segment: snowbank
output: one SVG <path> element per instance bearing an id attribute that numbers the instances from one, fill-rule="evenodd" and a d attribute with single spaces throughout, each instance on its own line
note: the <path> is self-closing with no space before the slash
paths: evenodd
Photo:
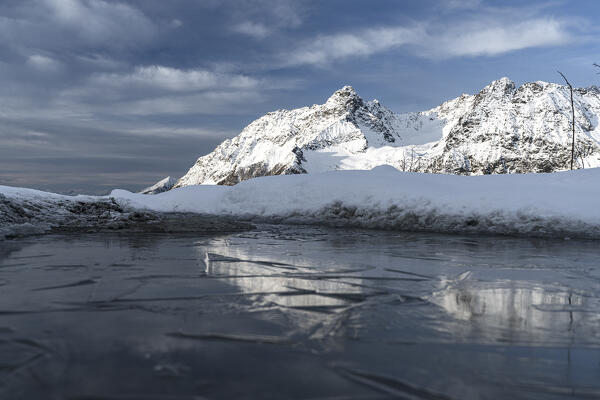
<path id="1" fill-rule="evenodd" d="M 163 213 L 119 205 L 114 199 L 108 196 L 66 196 L 29 189 L 0 186 L 0 240 L 9 237 L 44 233 L 49 231 L 62 233 L 73 232 L 117 232 L 132 233 L 136 232 L 145 233 L 198 232 L 213 233 L 230 232 L 251 229 L 251 225 L 218 216 L 169 212 L 174 208 L 172 204 Z"/>
<path id="2" fill-rule="evenodd" d="M 154 195 L 137 194 L 122 190 L 114 190 L 110 196 L 65 196 L 33 190 L 0 186 L 0 238 L 17 233 L 37 233 L 56 227 L 106 227 L 118 229 L 125 225 L 130 227 L 149 222 L 157 226 L 165 222 L 160 213 L 192 213 L 213 215 L 223 220 L 239 220 L 328 225 L 333 226 L 447 232 L 594 238 L 600 239 L 600 168 L 547 174 L 468 176 L 442 175 L 401 172 L 387 165 L 368 171 L 336 171 L 327 173 L 262 177 L 242 182 L 235 186 L 189 186 Z M 201 221 L 188 216 L 189 224 L 201 230 Z"/>
<path id="3" fill-rule="evenodd" d="M 150 222 L 155 219 L 152 213 L 124 209 L 108 196 L 67 196 L 30 189 L 0 186 L 0 240 L 8 237 L 42 233 L 52 230 L 68 231 L 85 229 L 96 230 L 100 227 L 108 229 L 120 229 L 126 226 L 138 225 Z"/>
<path id="4" fill-rule="evenodd" d="M 95 201 L 96 199 L 86 196 L 66 196 L 30 189 L 0 186 L 0 240 L 7 236 L 41 233 L 63 222 L 72 214 L 69 208 L 77 203 Z"/>
<path id="5" fill-rule="evenodd" d="M 382 166 L 369 171 L 338 171 L 319 174 L 261 177 L 242 182 L 232 187 L 203 185 L 185 187 L 152 196 L 136 194 L 121 190 L 114 190 L 110 196 L 122 206 L 165 212 L 173 211 L 214 214 L 261 221 L 424 231 L 600 238 L 600 168 L 547 174 L 468 176 L 442 175 L 401 172 L 389 166 Z"/>

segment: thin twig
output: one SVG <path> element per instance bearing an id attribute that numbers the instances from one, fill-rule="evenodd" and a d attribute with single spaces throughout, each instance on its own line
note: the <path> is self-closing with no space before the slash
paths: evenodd
<path id="1" fill-rule="evenodd" d="M 557 71 L 563 78 L 567 84 L 570 90 L 571 103 L 572 113 L 572 147 L 571 160 L 570 169 L 573 170 L 574 157 L 575 141 L 575 112 L 574 107 L 573 92 L 573 88 L 572 86 L 567 79 L 564 74 L 563 74 L 559 71 Z"/>

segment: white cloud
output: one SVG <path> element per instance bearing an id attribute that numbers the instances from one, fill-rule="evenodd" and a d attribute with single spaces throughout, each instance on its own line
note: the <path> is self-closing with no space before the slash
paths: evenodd
<path id="1" fill-rule="evenodd" d="M 277 1 L 267 3 L 273 22 L 281 26 L 284 26 L 290 28 L 296 28 L 303 24 L 303 18 L 298 6 L 298 1 L 291 1 L 275 0 Z"/>
<path id="2" fill-rule="evenodd" d="M 482 0 L 443 0 L 441 4 L 448 9 L 473 9 L 481 6 Z"/>
<path id="3" fill-rule="evenodd" d="M 419 56 L 429 58 L 445 58 L 465 56 L 492 56 L 518 50 L 536 47 L 559 46 L 571 42 L 575 36 L 571 32 L 569 23 L 553 18 L 533 18 L 526 20 L 507 21 L 506 19 L 482 18 L 478 20 L 456 23 L 451 26 L 437 26 L 433 24 L 422 24 L 409 27 L 381 27 L 368 29 L 357 32 L 336 34 L 317 37 L 284 54 L 280 63 L 287 66 L 302 65 L 323 66 L 341 59 L 360 56 L 366 56 L 402 47 Z"/>
<path id="4" fill-rule="evenodd" d="M 105 85 L 120 87 L 124 85 L 130 85 L 142 88 L 152 88 L 183 92 L 203 90 L 218 88 L 223 89 L 229 88 L 238 89 L 246 89 L 258 86 L 258 80 L 243 75 L 237 74 L 220 73 L 201 69 L 193 69 L 185 70 L 163 66 L 155 65 L 149 66 L 137 67 L 133 72 L 124 74 L 113 73 L 109 74 L 104 73 L 95 75 L 91 81 Z"/>
<path id="5" fill-rule="evenodd" d="M 295 65 L 310 64 L 320 66 L 339 59 L 358 56 L 366 56 L 400 46 L 420 41 L 424 33 L 421 28 L 385 27 L 383 28 L 368 29 L 357 33 L 345 33 L 318 37 L 285 55 L 284 64 Z"/>
<path id="6" fill-rule="evenodd" d="M 38 54 L 32 54 L 27 59 L 26 64 L 36 70 L 44 72 L 58 72 L 61 68 L 61 63 L 50 57 Z"/>
<path id="7" fill-rule="evenodd" d="M 507 25 L 493 25 L 482 23 L 471 24 L 460 29 L 455 29 L 437 37 L 430 37 L 423 53 L 433 57 L 436 53 L 447 57 L 460 56 L 473 56 L 484 55 L 491 56 L 522 49 L 537 47 L 556 46 L 563 45 L 571 41 L 572 36 L 563 22 L 550 18 L 544 19 L 535 19 Z"/>
<path id="8" fill-rule="evenodd" d="M 252 104 L 265 100 L 259 92 L 251 91 L 235 91 L 231 92 L 214 90 L 216 91 L 210 91 L 185 95 L 166 96 L 132 101 L 119 105 L 110 106 L 119 114 L 124 115 L 157 115 L 162 114 L 166 115 L 205 114 L 223 114 L 227 115 L 242 114 L 248 111 Z"/>
<path id="9" fill-rule="evenodd" d="M 79 38 L 91 43 L 102 43 L 108 41 L 116 41 L 112 44 L 133 42 L 140 40 L 147 39 L 153 35 L 155 27 L 151 21 L 139 10 L 129 5 L 116 2 L 108 2 L 101 0 L 42 0 L 50 14 L 43 17 L 47 20 L 51 19 L 58 26 L 75 31 Z"/>
<path id="10" fill-rule="evenodd" d="M 233 26 L 232 29 L 235 32 L 247 35 L 256 38 L 261 39 L 269 35 L 271 32 L 264 24 L 252 22 L 253 21 L 246 21 L 241 23 L 240 23 Z"/>
<path id="11" fill-rule="evenodd" d="M 265 91 L 279 88 L 278 83 L 225 71 L 200 69 L 180 69 L 158 65 L 137 67 L 130 71 L 119 73 L 96 73 L 76 87 L 71 87 L 56 94 L 46 108 L 52 111 L 52 115 L 74 120 L 87 120 L 98 114 L 116 116 L 174 115 L 231 114 L 246 113 L 265 100 Z M 19 106 L 15 104 L 12 113 Z"/>

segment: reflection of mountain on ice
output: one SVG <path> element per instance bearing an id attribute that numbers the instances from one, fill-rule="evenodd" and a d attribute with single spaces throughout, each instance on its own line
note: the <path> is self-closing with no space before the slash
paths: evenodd
<path id="1" fill-rule="evenodd" d="M 245 306 L 252 310 L 256 318 L 290 328 L 293 332 L 313 338 L 349 337 L 383 342 L 469 340 L 479 343 L 550 343 L 563 345 L 596 343 L 600 326 L 600 306 L 593 283 L 582 282 L 568 288 L 564 276 L 579 276 L 580 266 L 572 265 L 567 274 L 561 266 L 580 245 L 570 241 L 573 247 L 559 250 L 542 247 L 538 249 L 538 258 L 523 258 L 522 250 L 531 251 L 537 243 L 500 239 L 436 240 L 424 235 L 424 240 L 388 234 L 360 236 L 360 246 L 355 246 L 357 236 L 336 238 L 335 230 L 327 234 L 328 240 L 320 240 L 324 230 L 312 227 L 309 233 L 297 236 L 294 228 L 278 229 L 275 235 L 248 233 L 213 239 L 197 248 L 198 259 L 203 261 L 207 276 L 234 286 L 234 292 L 244 293 Z M 486 266 L 453 278 L 457 269 L 474 256 Z M 466 251 L 472 254 L 467 258 L 463 257 Z M 420 321 L 415 331 L 414 320 Z"/>
<path id="2" fill-rule="evenodd" d="M 342 270 L 341 266 L 330 265 L 324 268 L 315 268 L 305 259 L 299 261 L 285 256 L 264 258 L 250 252 L 240 246 L 230 246 L 224 245 L 210 248 L 208 252 L 203 249 L 198 250 L 205 253 L 201 255 L 204 261 L 207 275 L 218 276 L 241 289 L 245 293 L 256 293 L 264 305 L 274 305 L 285 308 L 312 310 L 323 309 L 332 312 L 352 304 L 352 300 L 362 293 L 363 289 L 359 286 L 331 280 L 327 278 Z M 355 282 L 360 283 L 360 276 L 355 276 Z M 312 265 L 318 265 L 314 259 Z"/>
<path id="3" fill-rule="evenodd" d="M 520 281 L 501 281 L 494 284 L 466 279 L 451 284 L 431 296 L 430 301 L 440 306 L 454 318 L 471 322 L 472 329 L 505 329 L 514 334 L 525 335 L 532 339 L 561 332 L 566 333 L 580 326 L 594 326 L 599 324 L 589 320 L 597 319 L 597 314 L 589 312 L 597 309 L 594 299 L 561 287 L 542 286 Z"/>
<path id="4" fill-rule="evenodd" d="M 252 302 L 251 308 L 255 311 L 269 311 L 265 313 L 256 313 L 257 318 L 265 318 L 272 322 L 279 321 L 293 331 L 308 332 L 311 338 L 322 338 L 333 334 L 340 335 L 345 328 L 340 323 L 356 303 L 364 299 L 364 292 L 369 290 L 357 285 L 361 283 L 360 276 L 351 277 L 349 284 L 335 279 L 336 274 L 344 270 L 343 266 L 330 263 L 323 265 L 323 260 L 286 256 L 281 248 L 267 255 L 255 248 L 250 248 L 243 245 L 234 245 L 225 240 L 213 241 L 211 246 L 198 248 L 199 258 L 204 261 L 206 275 L 218 278 L 238 288 L 245 295 L 254 294 L 248 297 Z"/>

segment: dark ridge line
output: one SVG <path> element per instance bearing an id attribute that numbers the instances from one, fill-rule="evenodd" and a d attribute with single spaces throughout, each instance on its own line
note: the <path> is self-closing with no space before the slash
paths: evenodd
<path id="1" fill-rule="evenodd" d="M 99 304 L 122 303 L 147 302 L 162 301 L 174 301 L 197 300 L 219 297 L 233 297 L 238 296 L 243 297 L 248 296 L 271 295 L 286 295 L 290 293 L 289 291 L 282 291 L 278 292 L 246 292 L 224 293 L 219 293 L 196 296 L 165 297 L 134 298 L 122 298 L 105 301 L 91 301 L 84 304 Z"/>
<path id="2" fill-rule="evenodd" d="M 253 335 L 240 335 L 220 333 L 188 333 L 179 331 L 177 332 L 169 332 L 164 334 L 167 336 L 177 338 L 197 340 L 215 340 L 252 343 L 267 344 L 291 344 L 292 342 L 287 338 L 271 336 Z"/>
<path id="3" fill-rule="evenodd" d="M 225 262 L 240 263 L 244 262 L 249 263 L 274 267 L 277 268 L 296 270 L 299 268 L 290 264 L 277 262 L 258 260 L 248 260 L 225 256 L 215 253 L 206 252 L 207 258 L 209 262 Z"/>
<path id="4" fill-rule="evenodd" d="M 430 400 L 453 400 L 453 398 L 443 394 L 438 393 L 416 386 L 388 376 L 376 374 L 368 371 L 354 369 L 338 366 L 333 368 L 337 372 L 348 379 L 372 388 L 376 390 L 406 399 L 415 397 Z"/>
<path id="5" fill-rule="evenodd" d="M 79 281 L 67 284 L 54 286 L 43 287 L 39 288 L 31 289 L 31 291 L 43 291 L 57 289 L 67 288 L 96 284 L 97 282 L 96 280 L 89 278 L 91 279 L 86 279 Z"/>
<path id="6" fill-rule="evenodd" d="M 14 267 L 28 265 L 28 263 L 17 263 L 13 264 L 8 264 L 0 265 L 0 268 L 3 268 Z"/>
<path id="7" fill-rule="evenodd" d="M 143 394 L 121 395 L 99 395 L 93 394 L 89 395 L 83 394 L 85 395 L 73 395 L 65 398 L 68 400 L 209 400 L 203 396 L 193 395 L 163 395 Z"/>
<path id="8" fill-rule="evenodd" d="M 385 271 L 400 273 L 408 275 L 416 276 L 418 277 L 425 278 L 427 278 L 423 280 L 428 280 L 435 279 L 434 277 L 426 275 L 419 274 L 411 272 L 400 270 L 392 268 L 384 268 Z"/>
<path id="9" fill-rule="evenodd" d="M 26 338 L 16 338 L 18 339 L 13 339 L 13 342 L 18 343 L 23 345 L 41 350 L 52 353 L 53 352 L 55 352 L 50 348 L 32 339 Z"/>
<path id="10" fill-rule="evenodd" d="M 8 257 L 8 259 L 20 259 L 39 258 L 43 258 L 53 256 L 53 254 L 44 254 L 40 255 L 24 256 Z"/>
<path id="11" fill-rule="evenodd" d="M 37 267 L 35 268 L 40 269 L 41 269 L 49 271 L 56 270 L 69 270 L 80 269 L 89 268 L 89 266 L 82 264 L 57 264 L 55 265 L 45 265 Z"/>

